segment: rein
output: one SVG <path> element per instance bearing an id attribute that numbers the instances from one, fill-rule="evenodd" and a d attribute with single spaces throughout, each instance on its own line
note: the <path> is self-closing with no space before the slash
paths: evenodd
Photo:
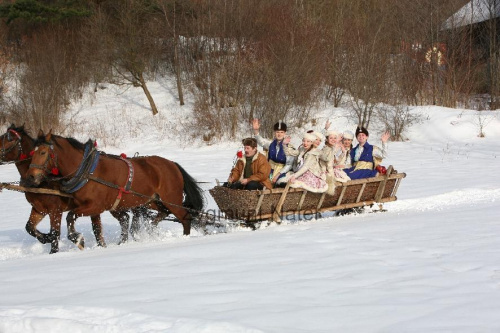
<path id="1" fill-rule="evenodd" d="M 132 164 L 128 159 L 121 157 L 104 154 L 106 156 L 120 160 L 126 163 L 128 167 L 128 175 L 126 184 L 123 187 L 94 176 L 93 173 L 97 166 L 102 153 L 97 150 L 92 142 L 88 142 L 85 146 L 83 158 L 77 170 L 66 176 L 57 178 L 51 178 L 51 181 L 56 181 L 66 179 L 74 174 L 70 179 L 61 183 L 62 196 L 70 195 L 62 193 L 73 193 L 77 191 L 87 184 L 89 180 L 96 182 L 119 191 L 116 199 L 110 211 L 115 210 L 122 198 L 123 194 L 131 194 L 142 198 L 149 199 L 142 205 L 146 205 L 154 201 L 158 201 L 164 204 L 177 207 L 181 207 L 192 213 L 194 212 L 203 214 L 205 212 L 196 210 L 169 202 L 164 202 L 159 199 L 157 195 L 149 196 L 132 190 L 131 187 L 134 175 L 134 169 Z M 54 151 L 52 143 L 40 143 L 50 148 L 50 153 L 43 165 L 31 163 L 30 167 L 41 169 L 46 176 L 51 173 L 47 167 L 51 159 L 54 163 L 54 166 L 57 170 L 57 161 L 58 157 Z"/>

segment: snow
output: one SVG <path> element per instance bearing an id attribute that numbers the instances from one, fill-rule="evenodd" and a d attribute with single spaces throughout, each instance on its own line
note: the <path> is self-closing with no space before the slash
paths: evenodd
<path id="1" fill-rule="evenodd" d="M 443 23 L 443 30 L 456 28 L 489 20 L 489 19 L 494 18 L 500 17 L 500 5 L 498 0 L 472 0 L 465 5 Z"/>
<path id="2" fill-rule="evenodd" d="M 119 226 L 109 213 L 102 214 L 107 248 L 97 248 L 88 218 L 79 218 L 76 228 L 85 235 L 86 249 L 81 251 L 65 238 L 67 228 L 63 226 L 59 254 L 48 255 L 50 245 L 41 245 L 23 230 L 31 208 L 21 193 L 4 190 L 0 195 L 0 332 L 399 332 L 500 332 L 500 179 L 496 176 L 500 166 L 500 120 L 495 112 L 483 111 L 491 120 L 484 129 L 486 138 L 478 138 L 477 111 L 418 106 L 411 111 L 425 115 L 425 121 L 411 128 L 406 142 L 390 142 L 389 156 L 384 162 L 407 174 L 398 191 L 398 200 L 383 206 L 389 211 L 335 217 L 330 212 L 317 219 L 288 220 L 280 225 L 272 224 L 254 231 L 244 228 L 229 228 L 227 233 L 207 235 L 193 231 L 191 237 L 182 236 L 181 224 L 164 221 L 155 235 L 143 234 L 140 241 L 119 245 Z M 122 90 L 110 85 L 100 90 L 94 98 L 75 103 L 71 116 L 79 125 L 68 128 L 66 133 L 83 141 L 96 137 L 100 149 L 114 153 L 157 154 L 176 161 L 198 180 L 209 182 L 200 185 L 206 190 L 214 186 L 215 179 L 226 180 L 239 142 L 231 141 L 205 146 L 197 135 L 184 129 L 189 123 L 192 105 L 178 106 L 173 81 L 160 81 L 149 85 L 160 111 L 159 116 L 152 117 L 145 97 L 139 89 Z M 346 110 L 325 106 L 317 110 L 317 130 L 329 118 L 337 130 L 354 129 L 345 116 Z M 3 165 L 0 181 L 16 181 L 19 177 L 14 165 Z M 45 232 L 49 229 L 47 217 L 38 228 Z M 380 133 L 372 132 L 369 141 L 376 144 Z M 217 209 L 207 191 L 208 209 Z M 298 142 L 300 129 L 292 129 L 294 140 Z"/>

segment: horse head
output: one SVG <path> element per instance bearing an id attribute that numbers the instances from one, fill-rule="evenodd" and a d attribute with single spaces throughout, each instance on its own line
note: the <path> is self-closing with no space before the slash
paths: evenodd
<path id="1" fill-rule="evenodd" d="M 12 123 L 4 134 L 0 136 L 0 141 L 1 145 L 0 152 L 0 164 L 7 162 L 16 162 L 24 159 L 28 156 L 23 153 L 22 140 L 23 135 L 27 135 L 24 129 L 24 125 L 20 127 L 17 127 Z"/>
<path id="2" fill-rule="evenodd" d="M 52 129 L 45 136 L 44 132 L 40 130 L 35 144 L 35 148 L 30 153 L 32 161 L 26 174 L 26 182 L 32 186 L 39 186 L 42 181 L 46 179 L 51 175 L 58 175 L 59 173 L 57 167 L 57 156 L 54 150 L 54 142 L 52 136 Z"/>

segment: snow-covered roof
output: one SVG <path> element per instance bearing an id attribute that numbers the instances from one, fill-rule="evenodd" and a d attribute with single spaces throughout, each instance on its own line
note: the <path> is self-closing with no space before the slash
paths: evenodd
<path id="1" fill-rule="evenodd" d="M 442 25 L 442 29 L 450 29 L 460 27 L 485 21 L 494 18 L 500 17 L 500 0 L 472 0 L 465 5 L 458 11 L 447 19 Z"/>

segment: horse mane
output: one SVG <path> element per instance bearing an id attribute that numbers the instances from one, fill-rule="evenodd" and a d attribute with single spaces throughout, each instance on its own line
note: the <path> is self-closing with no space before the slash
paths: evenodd
<path id="1" fill-rule="evenodd" d="M 81 150 L 79 151 L 84 151 L 85 147 L 86 144 L 83 143 L 72 137 L 66 138 L 62 138 L 64 137 L 57 136 L 57 137 L 62 139 L 66 139 L 70 145 L 76 149 Z M 90 140 L 87 141 L 87 142 L 88 143 Z"/>
<path id="2" fill-rule="evenodd" d="M 92 142 L 90 139 L 85 144 L 72 137 L 65 138 L 57 135 L 52 135 L 52 139 L 58 139 L 65 140 L 73 147 L 78 150 L 83 151 L 84 151 L 86 145 Z M 35 146 L 37 146 L 41 144 L 50 144 L 48 145 L 54 144 L 59 147 L 61 148 L 61 146 L 57 141 L 57 140 L 51 140 L 51 142 L 48 142 L 45 137 L 46 136 L 41 136 L 37 138 L 35 142 Z"/>
<path id="3" fill-rule="evenodd" d="M 16 126 L 16 125 L 12 123 L 8 128 L 7 130 L 13 130 L 17 132 L 22 135 L 22 134 L 26 135 L 32 139 L 29 133 L 28 134 L 24 128 L 24 125 L 17 127 Z"/>

